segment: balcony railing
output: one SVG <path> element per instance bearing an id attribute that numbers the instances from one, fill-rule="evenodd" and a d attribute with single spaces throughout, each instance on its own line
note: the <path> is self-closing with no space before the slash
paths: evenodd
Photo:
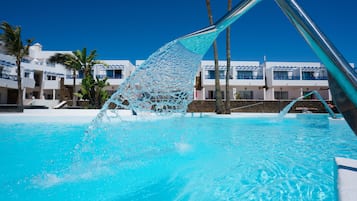
<path id="1" fill-rule="evenodd" d="M 253 75 L 247 76 L 240 76 L 242 75 L 236 77 L 238 78 L 236 79 L 241 80 L 245 79 L 252 80 L 263 80 L 263 76 L 261 75 L 256 76 L 254 77 Z"/>
<path id="2" fill-rule="evenodd" d="M 302 80 L 328 80 L 328 77 L 326 76 L 320 76 L 316 77 L 303 77 Z"/>
<path id="3" fill-rule="evenodd" d="M 4 74 L 0 74 L 0 78 L 5 79 L 16 81 L 17 81 L 17 75 L 10 75 Z"/>
<path id="4" fill-rule="evenodd" d="M 300 76 L 289 76 L 291 77 L 287 76 L 274 76 L 274 80 L 300 80 Z"/>
<path id="5" fill-rule="evenodd" d="M 102 79 L 106 78 L 107 77 L 109 79 L 123 79 L 123 76 L 121 75 L 117 75 L 114 77 L 109 77 L 106 75 L 96 75 L 97 78 Z M 76 75 L 76 79 L 83 79 L 84 77 L 84 75 Z M 66 75 L 66 79 L 73 79 L 73 75 Z"/>
<path id="6" fill-rule="evenodd" d="M 215 79 L 215 76 L 213 75 L 214 76 L 208 75 L 207 76 L 206 74 L 205 79 Z M 225 79 L 225 75 L 221 75 L 220 74 L 219 79 Z"/>
<path id="7" fill-rule="evenodd" d="M 300 76 L 293 76 L 289 77 L 285 76 L 274 76 L 274 80 L 324 80 L 328 80 L 328 77 L 327 76 L 311 77 L 303 77 L 300 79 Z"/>
<path id="8" fill-rule="evenodd" d="M 84 77 L 84 75 L 78 75 L 77 73 L 76 78 L 77 79 L 83 79 Z M 73 75 L 66 75 L 66 79 L 73 79 Z"/>
<path id="9" fill-rule="evenodd" d="M 123 79 L 123 76 L 120 74 L 113 76 L 101 75 L 97 75 L 98 78 L 104 79 L 106 77 L 109 79 Z"/>

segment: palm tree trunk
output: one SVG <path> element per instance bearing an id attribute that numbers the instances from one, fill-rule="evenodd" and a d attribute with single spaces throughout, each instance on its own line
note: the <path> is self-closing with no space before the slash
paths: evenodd
<path id="1" fill-rule="evenodd" d="M 76 106 L 77 105 L 76 102 L 75 92 L 76 82 L 76 71 L 77 70 L 73 69 L 73 86 L 72 101 L 72 106 Z"/>
<path id="2" fill-rule="evenodd" d="M 218 50 L 216 41 L 215 40 L 213 44 L 214 54 L 215 72 L 215 87 L 216 103 L 215 107 L 216 105 L 215 111 L 218 114 L 222 114 L 224 111 L 222 99 L 222 96 L 220 88 L 220 77 L 219 73 L 218 56 Z M 210 4 L 210 0 L 206 0 L 206 6 L 207 8 L 210 25 L 213 25 L 213 18 Z"/>
<path id="3" fill-rule="evenodd" d="M 23 103 L 23 93 L 22 86 L 21 69 L 21 59 L 19 58 L 16 59 L 17 71 L 17 81 L 18 87 L 17 102 L 17 106 L 18 112 L 23 112 L 24 108 Z"/>
<path id="4" fill-rule="evenodd" d="M 230 75 L 231 59 L 230 42 L 230 25 L 226 30 L 226 51 L 227 61 L 226 78 L 226 93 L 225 108 L 225 112 L 226 114 L 230 114 L 231 113 L 230 108 L 230 96 L 229 83 Z M 228 0 L 228 10 L 229 12 L 232 8 L 232 0 Z"/>

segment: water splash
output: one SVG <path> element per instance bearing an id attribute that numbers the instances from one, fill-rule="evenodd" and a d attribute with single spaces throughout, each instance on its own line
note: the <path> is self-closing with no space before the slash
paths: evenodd
<path id="1" fill-rule="evenodd" d="M 131 131 L 125 130 L 125 123 L 135 124 L 131 121 L 138 123 L 154 119 L 165 118 L 180 116 L 186 112 L 188 105 L 193 99 L 193 82 L 198 70 L 203 54 L 192 51 L 183 45 L 182 41 L 178 39 L 168 43 L 154 53 L 140 66 L 133 72 L 105 104 L 98 114 L 93 120 L 88 128 L 82 141 L 75 147 L 73 163 L 74 166 L 89 164 L 93 161 L 116 161 L 117 163 L 133 154 L 141 151 L 126 152 L 132 148 L 120 143 L 121 139 Z M 206 43 L 210 43 L 212 39 L 203 43 L 195 43 L 196 48 L 201 50 L 209 47 Z M 112 130 L 113 124 L 123 126 L 116 126 L 116 130 Z M 131 115 L 131 110 L 136 115 Z M 140 132 L 149 132 L 144 130 Z"/>
<path id="2" fill-rule="evenodd" d="M 219 34 L 239 18 L 261 0 L 244 0 L 237 5 L 229 12 L 213 25 L 179 38 L 168 43 L 154 53 L 141 65 L 126 80 L 104 105 L 97 118 L 93 121 L 95 125 L 106 117 L 106 119 L 117 118 L 117 115 L 113 109 L 128 109 L 132 110 L 134 114 L 148 112 L 153 113 L 185 113 L 188 105 L 193 99 L 193 82 L 202 58 Z M 110 112 L 115 114 L 106 115 Z"/>
<path id="3" fill-rule="evenodd" d="M 198 69 L 202 55 L 194 53 L 186 49 L 181 43 L 176 40 L 174 40 L 161 48 L 151 56 L 128 78 L 126 82 L 122 84 L 115 94 L 110 98 L 104 106 L 102 111 L 108 109 L 112 104 L 116 104 L 116 108 L 125 108 L 133 110 L 138 113 L 143 112 L 157 112 L 162 113 L 185 112 L 188 104 L 193 100 L 193 81 Z"/>
<path id="4" fill-rule="evenodd" d="M 332 110 L 326 102 L 316 90 L 314 90 L 308 93 L 303 96 L 297 98 L 291 102 L 284 108 L 280 112 L 278 116 L 279 119 L 283 118 L 290 110 L 295 103 L 313 94 L 317 97 L 319 101 L 323 104 L 325 108 L 333 119 L 337 118 L 333 111 Z"/>
<path id="5" fill-rule="evenodd" d="M 220 20 L 216 24 L 198 31 L 179 38 L 168 43 L 159 49 L 154 53 L 130 75 L 104 105 L 96 117 L 93 119 L 82 140 L 75 148 L 74 165 L 90 163 L 90 161 L 112 161 L 114 156 L 115 161 L 120 161 L 120 159 L 128 156 L 123 150 L 126 146 L 122 144 L 120 146 L 115 142 L 119 142 L 121 137 L 125 136 L 128 130 L 124 130 L 124 126 L 112 132 L 110 123 L 115 121 L 115 124 L 124 124 L 127 117 L 121 115 L 123 109 L 130 111 L 135 115 L 137 120 L 145 120 L 148 116 L 169 116 L 173 114 L 182 114 L 186 113 L 188 105 L 193 99 L 193 89 L 195 77 L 199 68 L 201 59 L 217 37 L 222 31 L 261 0 L 244 0 L 235 7 Z M 183 151 L 187 151 L 190 147 L 179 146 Z M 130 146 L 127 150 L 131 150 Z"/>

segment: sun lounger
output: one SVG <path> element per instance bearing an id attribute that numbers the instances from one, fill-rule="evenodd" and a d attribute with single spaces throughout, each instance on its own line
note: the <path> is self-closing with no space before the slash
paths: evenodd
<path id="1" fill-rule="evenodd" d="M 57 105 L 52 108 L 56 109 L 59 109 L 66 105 L 67 103 L 67 101 L 63 101 Z"/>

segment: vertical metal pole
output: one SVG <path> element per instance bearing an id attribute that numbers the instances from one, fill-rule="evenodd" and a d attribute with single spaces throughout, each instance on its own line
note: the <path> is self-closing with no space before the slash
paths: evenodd
<path id="1" fill-rule="evenodd" d="M 275 0 L 281 9 L 304 38 L 309 45 L 325 66 L 329 74 L 329 82 L 330 90 L 332 94 L 334 102 L 349 124 L 357 136 L 357 75 L 346 60 L 339 52 L 302 9 L 294 0 Z"/>

